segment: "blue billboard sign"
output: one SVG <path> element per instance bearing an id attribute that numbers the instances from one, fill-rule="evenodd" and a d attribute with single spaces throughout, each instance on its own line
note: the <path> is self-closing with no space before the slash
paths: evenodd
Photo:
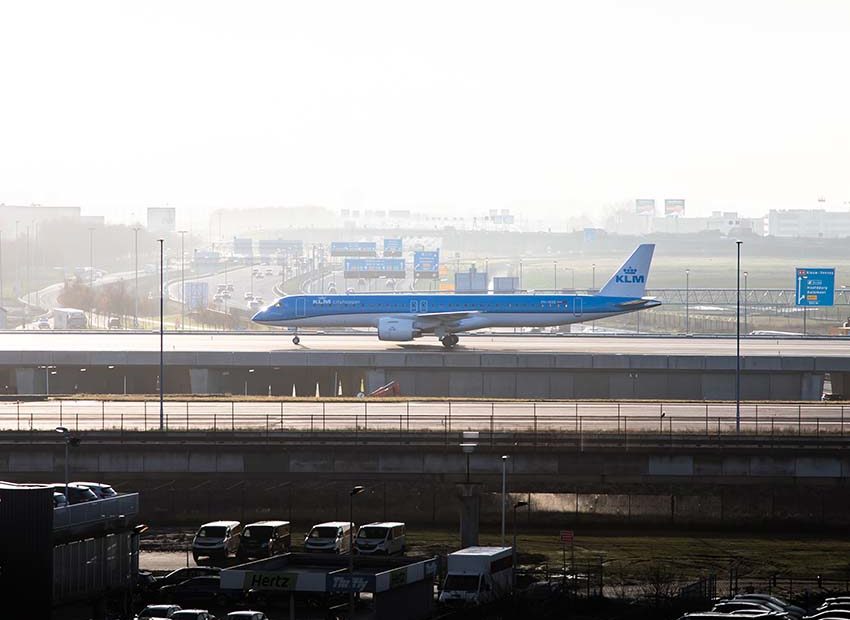
<path id="1" fill-rule="evenodd" d="M 377 256 L 377 244 L 374 242 L 331 242 L 331 256 L 337 256 L 341 257 L 348 256 Z"/>
<path id="2" fill-rule="evenodd" d="M 796 268 L 796 306 L 834 306 L 835 268 Z"/>
<path id="3" fill-rule="evenodd" d="M 209 298 L 209 284 L 205 281 L 189 281 L 185 283 L 185 293 L 186 305 L 189 311 L 194 311 L 203 309 L 208 306 Z"/>
<path id="4" fill-rule="evenodd" d="M 393 257 L 402 256 L 403 250 L 403 244 L 402 239 L 385 238 L 383 242 L 383 256 L 388 257 Z"/>
<path id="5" fill-rule="evenodd" d="M 435 251 L 418 251 L 414 253 L 414 276 L 417 278 L 437 278 L 439 270 L 439 250 Z"/>
<path id="6" fill-rule="evenodd" d="M 344 264 L 344 278 L 378 278 L 382 277 L 393 278 L 405 278 L 405 259 L 367 258 L 363 259 L 347 258 Z"/>

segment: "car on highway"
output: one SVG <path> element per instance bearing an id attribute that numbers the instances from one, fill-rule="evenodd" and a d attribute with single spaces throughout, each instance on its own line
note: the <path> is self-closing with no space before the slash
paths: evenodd
<path id="1" fill-rule="evenodd" d="M 255 299 L 251 299 L 247 304 L 247 308 L 252 311 L 254 312 L 258 311 L 261 307 L 262 306 L 260 302 Z"/>
<path id="2" fill-rule="evenodd" d="M 246 291 L 243 296 L 244 300 L 249 300 L 253 298 L 253 294 L 249 291 Z"/>
<path id="3" fill-rule="evenodd" d="M 42 330 L 51 328 L 49 321 L 46 317 L 41 317 L 43 318 L 38 319 L 37 324 L 36 324 L 38 329 Z"/>
<path id="4" fill-rule="evenodd" d="M 135 616 L 136 620 L 143 620 L 165 618 L 172 618 L 174 614 L 182 609 L 179 605 L 171 604 L 151 604 L 153 605 L 148 605 Z"/>
<path id="5" fill-rule="evenodd" d="M 265 275 L 269 276 L 273 276 L 274 274 L 273 269 L 269 267 L 265 269 Z"/>
<path id="6" fill-rule="evenodd" d="M 119 317 L 110 317 L 108 320 L 108 329 L 121 329 L 121 321 Z"/>
<path id="7" fill-rule="evenodd" d="M 153 591 L 158 590 L 165 586 L 175 585 L 194 578 L 204 576 L 219 576 L 221 569 L 217 567 L 196 566 L 194 567 L 186 567 L 175 570 L 155 580 L 151 587 Z"/>
<path id="8" fill-rule="evenodd" d="M 173 585 L 165 586 L 159 590 L 160 599 L 167 602 L 186 604 L 198 603 L 207 604 L 212 602 L 222 607 L 234 602 L 236 593 L 221 589 L 219 576 L 201 576 Z"/>
<path id="9" fill-rule="evenodd" d="M 94 492 L 98 499 L 116 497 L 118 494 L 111 485 L 103 483 L 75 481 L 73 484 L 82 486 L 88 488 Z"/>
<path id="10" fill-rule="evenodd" d="M 65 493 L 66 485 L 63 483 L 52 483 L 48 485 L 53 488 L 54 492 L 65 494 L 68 500 L 71 505 L 93 501 L 98 499 L 97 495 L 90 489 L 84 486 L 73 483 L 67 484 L 67 494 Z"/>
<path id="11" fill-rule="evenodd" d="M 227 291 L 232 293 L 234 290 L 234 285 L 230 283 L 229 283 L 225 285 L 225 287 Z"/>

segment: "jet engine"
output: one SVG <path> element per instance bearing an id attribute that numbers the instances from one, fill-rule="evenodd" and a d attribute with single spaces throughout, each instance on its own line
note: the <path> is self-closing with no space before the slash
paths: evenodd
<path id="1" fill-rule="evenodd" d="M 378 320 L 378 336 L 380 340 L 387 341 L 410 341 L 421 336 L 421 331 L 415 328 L 413 320 L 401 318 L 385 317 Z"/>

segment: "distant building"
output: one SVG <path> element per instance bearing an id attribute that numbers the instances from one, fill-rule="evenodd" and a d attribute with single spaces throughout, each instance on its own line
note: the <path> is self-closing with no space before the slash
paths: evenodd
<path id="1" fill-rule="evenodd" d="M 147 228 L 148 232 L 155 234 L 172 233 L 176 231 L 176 209 L 172 207 L 149 207 L 147 210 Z"/>
<path id="2" fill-rule="evenodd" d="M 5 238 L 10 239 L 25 234 L 27 227 L 33 228 L 44 222 L 62 219 L 72 219 L 79 220 L 81 216 L 81 207 L 47 207 L 39 205 L 19 206 L 0 204 L 0 228 L 3 232 Z"/>
<path id="3" fill-rule="evenodd" d="M 682 217 L 675 215 L 661 216 L 622 212 L 608 226 L 609 231 L 618 234 L 624 234 L 643 235 L 656 233 L 665 234 L 691 234 L 709 231 L 716 231 L 725 236 L 746 233 L 761 236 L 765 234 L 764 218 L 743 218 L 736 212 L 724 212 L 716 211 L 707 217 Z"/>
<path id="4" fill-rule="evenodd" d="M 775 237 L 830 238 L 841 238 L 850 237 L 850 211 L 827 211 L 823 209 L 792 209 L 790 210 L 770 210 L 767 219 L 768 235 Z"/>

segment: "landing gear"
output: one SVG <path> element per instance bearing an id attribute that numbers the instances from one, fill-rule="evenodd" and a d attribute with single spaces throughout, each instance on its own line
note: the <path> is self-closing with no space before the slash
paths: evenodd
<path id="1" fill-rule="evenodd" d="M 300 337 L 297 335 L 295 335 L 292 339 L 293 344 L 295 345 L 299 345 L 300 343 Z"/>
<path id="2" fill-rule="evenodd" d="M 450 349 L 454 347 L 459 341 L 459 336 L 452 334 L 447 334 L 440 339 L 444 347 Z"/>

